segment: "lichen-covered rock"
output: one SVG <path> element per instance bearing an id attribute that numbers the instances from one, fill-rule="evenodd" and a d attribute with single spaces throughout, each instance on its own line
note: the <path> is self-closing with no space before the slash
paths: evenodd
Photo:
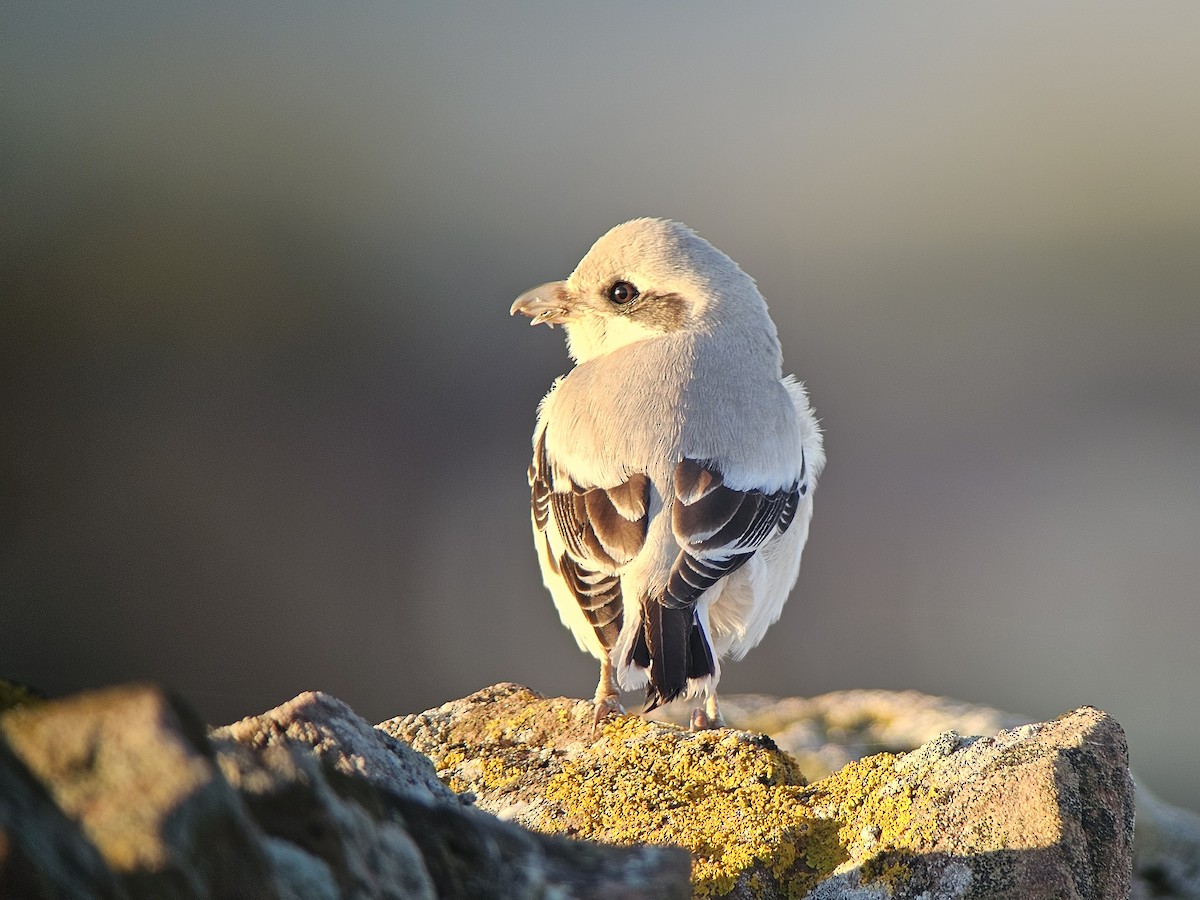
<path id="1" fill-rule="evenodd" d="M 474 792 L 480 805 L 537 830 L 622 843 L 678 843 L 693 853 L 693 887 L 698 896 L 846 898 L 1124 898 L 1129 894 L 1133 809 L 1124 738 L 1119 726 L 1102 712 L 1084 708 L 1053 722 L 968 740 L 950 732 L 911 754 L 881 753 L 852 763 L 828 777 L 808 785 L 790 757 L 762 735 L 726 730 L 694 734 L 673 726 L 629 717 L 609 720 L 593 735 L 591 703 L 548 699 L 515 685 L 500 685 L 426 713 L 391 720 L 378 726 L 429 755 L 452 788 Z"/>
<path id="2" fill-rule="evenodd" d="M 854 760 L 879 752 L 906 753 L 934 739 L 940 734 L 951 730 L 963 735 L 990 734 L 1028 724 L 1029 718 L 986 707 L 910 691 L 846 690 L 808 698 L 780 698 L 762 695 L 725 696 L 721 704 L 727 720 L 739 727 L 767 732 L 781 748 L 793 755 L 809 780 L 822 778 Z M 1169 805 L 1139 784 L 1136 789 L 1133 900 L 1147 900 L 1152 897 L 1179 900 L 1200 900 L 1200 814 Z M 692 707 L 686 704 L 657 712 L 663 720 L 687 723 Z"/>
<path id="3" fill-rule="evenodd" d="M 685 846 L 693 853 L 693 883 L 699 894 L 728 893 L 743 875 L 746 881 L 761 868 L 765 882 L 780 884 L 811 869 L 798 855 L 792 832 L 806 832 L 817 824 L 795 800 L 805 782 L 794 762 L 763 736 L 733 731 L 691 732 L 634 717 L 609 720 L 594 737 L 592 703 L 561 698 L 548 700 L 518 685 L 499 685 L 432 711 L 381 723 L 378 727 L 405 740 L 430 757 L 453 789 L 474 794 L 483 808 L 535 830 L 622 844 L 648 843 Z"/>
<path id="4" fill-rule="evenodd" d="M 541 697 L 515 685 L 498 685 L 463 700 L 372 728 L 337 699 L 311 692 L 264 714 L 208 732 L 181 701 L 154 687 L 117 688 L 53 702 L 22 697 L 0 720 L 0 897 L 278 897 L 282 899 L 356 897 L 686 897 L 690 850 L 696 894 L 739 897 L 882 898 L 1123 897 L 1129 874 L 1130 789 L 1120 728 L 1103 713 L 1083 708 L 1054 722 L 1013 728 L 1020 720 L 1004 713 L 913 693 L 843 692 L 807 700 L 732 696 L 722 705 L 729 720 L 773 735 L 727 730 L 697 734 L 630 716 L 609 721 L 593 734 L 591 703 Z M 1200 900 L 1200 818 L 1140 791 L 1132 898 L 1170 897 Z M 471 806 L 449 789 L 467 792 L 509 824 Z"/>
<path id="5" fill-rule="evenodd" d="M 281 900 L 462 897 L 499 898 L 674 898 L 688 895 L 688 854 L 678 849 L 612 847 L 536 834 L 464 804 L 437 779 L 428 760 L 363 721 L 339 700 L 310 693 L 270 712 L 208 734 L 186 705 L 155 687 L 112 688 L 15 710 L 0 715 L 0 898 L 277 898 Z"/>
<path id="6" fill-rule="evenodd" d="M 835 775 L 814 784 L 808 801 L 819 815 L 830 815 L 842 823 L 840 833 L 851 860 L 863 860 L 851 874 L 864 879 L 883 878 L 902 896 L 913 896 L 945 883 L 947 870 L 953 873 L 951 897 L 1037 897 L 1122 898 L 1128 896 L 1132 864 L 1133 798 L 1124 737 L 1117 723 L 1099 711 L 1085 707 L 1049 723 L 1029 725 L 988 738 L 963 739 L 951 732 L 902 757 L 885 753 L 856 762 Z M 857 795 L 860 784 L 870 787 L 865 802 Z"/>
<path id="7" fill-rule="evenodd" d="M 468 806 L 438 779 L 430 760 L 400 740 L 370 726 L 337 698 L 310 691 L 272 710 L 211 732 L 222 770 L 245 799 L 257 823 L 289 852 L 301 849 L 308 856 L 303 866 L 288 862 L 280 875 L 289 896 L 446 898 L 459 897 L 667 897 L 687 895 L 687 855 L 668 851 L 601 847 L 535 835 Z"/>
<path id="8" fill-rule="evenodd" d="M 816 696 L 780 698 L 764 695 L 733 695 L 722 697 L 722 711 L 727 721 L 739 728 L 769 734 L 779 747 L 794 757 L 809 780 L 823 778 L 855 760 L 881 752 L 907 753 L 951 730 L 963 735 L 989 735 L 1028 723 L 1030 719 L 998 710 L 912 691 L 846 690 Z M 680 703 L 656 711 L 655 717 L 681 724 L 689 722 L 692 704 Z"/>

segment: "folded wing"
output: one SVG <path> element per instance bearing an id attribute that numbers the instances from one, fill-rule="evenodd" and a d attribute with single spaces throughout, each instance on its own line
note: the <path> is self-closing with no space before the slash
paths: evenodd
<path id="1" fill-rule="evenodd" d="M 633 474 L 623 483 L 607 488 L 581 486 L 560 470 L 556 473 L 546 449 L 544 431 L 538 438 L 529 472 L 533 521 L 545 544 L 547 559 L 571 592 L 606 650 L 614 645 L 621 630 L 623 603 L 618 571 L 641 551 L 647 532 L 650 482 L 646 474 Z"/>
<path id="2" fill-rule="evenodd" d="M 672 531 L 680 548 L 662 594 L 644 601 L 642 629 L 633 642 L 627 663 L 649 670 L 648 707 L 669 702 L 686 690 L 688 680 L 716 674 L 712 648 L 695 612 L 697 601 L 711 587 L 750 560 L 756 551 L 774 535 L 786 531 L 793 520 L 802 495 L 807 493 L 807 469 L 802 455 L 800 476 L 791 486 L 769 490 L 755 489 L 739 490 L 728 487 L 719 466 L 711 460 L 684 459 L 675 467 Z"/>

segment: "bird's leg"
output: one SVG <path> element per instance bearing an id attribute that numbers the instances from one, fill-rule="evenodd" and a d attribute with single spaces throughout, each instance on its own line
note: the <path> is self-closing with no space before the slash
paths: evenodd
<path id="1" fill-rule="evenodd" d="M 596 733 L 602 720 L 612 714 L 624 714 L 624 710 L 620 702 L 619 693 L 615 679 L 614 667 L 606 654 L 601 660 L 601 667 L 599 680 L 595 694 L 594 701 L 595 713 L 592 734 Z"/>
<path id="2" fill-rule="evenodd" d="M 693 710 L 690 726 L 692 731 L 696 731 L 726 727 L 725 721 L 720 711 L 715 691 L 707 696 L 704 707 L 699 707 Z"/>

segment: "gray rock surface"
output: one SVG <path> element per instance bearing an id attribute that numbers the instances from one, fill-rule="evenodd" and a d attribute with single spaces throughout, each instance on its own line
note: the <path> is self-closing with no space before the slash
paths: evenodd
<path id="1" fill-rule="evenodd" d="M 276 747 L 302 749 L 326 769 L 346 776 L 363 778 L 380 789 L 431 801 L 458 801 L 457 796 L 440 781 L 429 759 L 405 744 L 371 726 L 341 700 L 320 692 L 306 692 L 269 711 L 211 731 L 210 738 L 224 749 L 232 743 L 260 753 Z"/>
<path id="2" fill-rule="evenodd" d="M 677 849 L 609 847 L 534 834 L 462 803 L 434 776 L 429 761 L 361 720 L 341 702 L 321 694 L 305 694 L 273 711 L 214 731 L 211 736 L 185 705 L 156 687 L 130 685 L 15 709 L 0 716 L 0 897 L 37 898 L 420 898 L 449 897 L 520 898 L 683 897 L 689 895 L 687 854 Z"/>

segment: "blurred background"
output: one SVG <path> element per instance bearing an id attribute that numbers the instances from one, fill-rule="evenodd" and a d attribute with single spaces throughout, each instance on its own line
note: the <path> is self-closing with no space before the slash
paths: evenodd
<path id="1" fill-rule="evenodd" d="M 568 363 L 561 335 L 507 316 L 517 292 L 567 273 L 605 229 L 638 214 L 688 222 L 756 277 L 778 324 L 789 370 L 807 383 L 826 430 L 829 458 L 799 584 L 779 624 L 744 662 L 726 666 L 724 690 L 806 695 L 853 687 L 913 688 L 1046 718 L 1091 703 L 1123 723 L 1143 782 L 1174 802 L 1200 809 L 1200 60 L 1200 4 L 1181 2 L 830 3 L 770 4 L 169 3 L 9 4 L 0 18 L 0 673 L 55 694 L 134 678 L 173 684 L 215 724 L 262 711 L 310 687 L 336 693 L 371 721 L 432 706 L 503 679 L 548 692 L 590 697 L 597 669 L 560 625 L 539 579 L 529 531 L 525 474 L 536 403 Z"/>

